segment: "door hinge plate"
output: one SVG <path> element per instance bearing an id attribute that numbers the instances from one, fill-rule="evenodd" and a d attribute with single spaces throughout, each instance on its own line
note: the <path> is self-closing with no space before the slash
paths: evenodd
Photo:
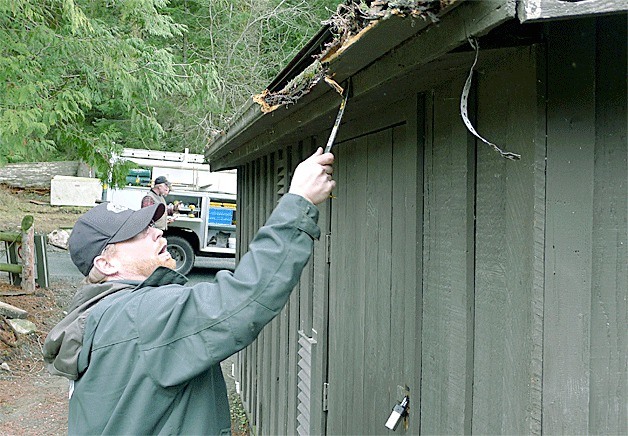
<path id="1" fill-rule="evenodd" d="M 331 233 L 330 235 L 329 233 L 325 235 L 325 254 L 326 262 L 328 265 L 331 261 Z"/>
<path id="2" fill-rule="evenodd" d="M 322 408 L 324 412 L 328 411 L 328 399 L 329 383 L 323 383 L 323 387 L 322 400 L 323 403 Z"/>

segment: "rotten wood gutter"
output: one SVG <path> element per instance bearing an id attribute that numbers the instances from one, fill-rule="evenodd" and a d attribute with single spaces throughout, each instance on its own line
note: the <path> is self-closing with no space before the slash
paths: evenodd
<path id="1" fill-rule="evenodd" d="M 283 144 L 321 131 L 321 126 L 332 126 L 341 98 L 337 89 L 328 85 L 335 83 L 342 86 L 349 77 L 352 81 L 351 110 L 345 116 L 348 120 L 360 116 L 360 107 L 366 108 L 380 98 L 402 97 L 406 91 L 405 83 L 414 78 L 427 84 L 431 81 L 429 71 L 443 70 L 444 55 L 465 44 L 470 36 L 480 36 L 503 22 L 514 18 L 516 14 L 516 0 L 448 0 L 444 1 L 368 1 L 369 10 L 355 9 L 359 2 L 347 2 L 339 7 L 338 11 L 265 90 L 256 96 L 235 119 L 228 129 L 210 142 L 205 155 L 213 170 L 232 168 L 279 148 Z"/>

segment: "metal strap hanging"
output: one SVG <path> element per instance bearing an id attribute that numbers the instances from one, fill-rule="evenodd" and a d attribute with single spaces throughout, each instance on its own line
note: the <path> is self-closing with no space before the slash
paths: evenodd
<path id="1" fill-rule="evenodd" d="M 468 117 L 468 97 L 472 82 L 473 72 L 477 62 L 479 53 L 479 44 L 475 38 L 469 38 L 469 43 L 476 52 L 474 61 L 464 86 L 460 102 L 460 110 L 463 121 L 469 131 L 476 137 L 491 147 L 503 157 L 512 160 L 519 160 L 522 156 L 511 152 L 506 152 L 501 149 L 495 144 L 487 140 L 477 133 Z"/>

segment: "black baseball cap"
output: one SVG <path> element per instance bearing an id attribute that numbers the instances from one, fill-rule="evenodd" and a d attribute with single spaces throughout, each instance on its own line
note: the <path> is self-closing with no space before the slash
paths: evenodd
<path id="1" fill-rule="evenodd" d="M 168 185 L 169 186 L 171 186 L 171 184 L 167 179 L 165 176 L 158 176 L 155 180 L 154 185 L 155 183 L 155 185 L 164 183 Z"/>
<path id="2" fill-rule="evenodd" d="M 136 211 L 113 203 L 106 202 L 94 207 L 79 218 L 73 228 L 68 241 L 71 259 L 84 276 L 88 275 L 93 265 L 94 259 L 99 256 L 107 245 L 128 240 L 140 233 L 153 221 L 157 220 L 165 213 L 165 207 L 162 203 L 154 204 Z"/>

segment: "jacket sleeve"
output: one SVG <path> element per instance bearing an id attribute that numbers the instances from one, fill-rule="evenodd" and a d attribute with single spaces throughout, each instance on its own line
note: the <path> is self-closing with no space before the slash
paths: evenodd
<path id="1" fill-rule="evenodd" d="M 137 319 L 141 352 L 155 381 L 162 386 L 174 386 L 192 378 L 250 344 L 257 336 L 263 327 L 277 315 L 285 304 L 312 252 L 313 240 L 319 237 L 320 231 L 317 225 L 318 209 L 311 203 L 298 195 L 286 194 L 250 244 L 248 252 L 243 256 L 234 272 L 222 271 L 217 274 L 215 283 L 202 283 L 191 287 L 165 286 L 145 291 L 138 309 Z"/>

